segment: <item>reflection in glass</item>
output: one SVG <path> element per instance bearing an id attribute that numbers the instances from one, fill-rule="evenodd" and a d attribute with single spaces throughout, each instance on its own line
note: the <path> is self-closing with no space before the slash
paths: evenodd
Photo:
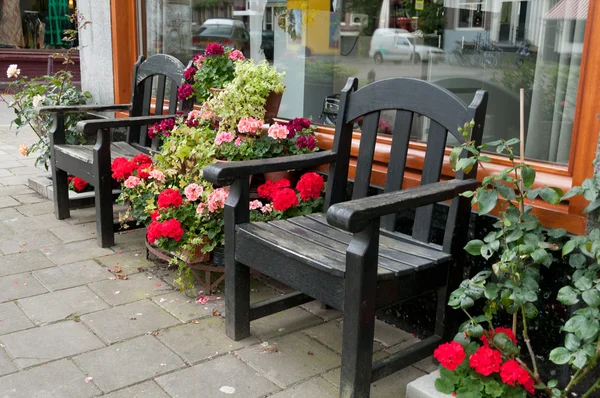
<path id="1" fill-rule="evenodd" d="M 443 86 L 469 103 L 477 89 L 486 89 L 490 95 L 484 140 L 508 139 L 519 136 L 519 89 L 525 88 L 527 140 L 524 154 L 530 158 L 568 164 L 589 0 L 426 0 L 422 11 L 414 10 L 414 2 L 395 0 L 232 0 L 145 0 L 147 55 L 159 52 L 172 54 L 186 62 L 210 41 L 217 41 L 239 49 L 258 62 L 266 59 L 286 74 L 286 89 L 280 110 L 280 117 L 311 117 L 314 122 L 331 123 L 335 118 L 334 110 L 336 98 L 350 76 L 356 76 L 361 84 L 392 77 L 408 77 L 427 80 Z M 417 119 L 414 139 L 426 139 L 429 122 Z M 379 132 L 389 134 L 392 128 L 384 125 Z M 393 124 L 393 115 L 383 123 Z"/>

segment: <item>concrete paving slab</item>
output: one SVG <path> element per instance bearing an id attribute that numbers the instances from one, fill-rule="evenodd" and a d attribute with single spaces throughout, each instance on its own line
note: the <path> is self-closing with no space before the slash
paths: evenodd
<path id="1" fill-rule="evenodd" d="M 0 396 L 4 397 L 19 398 L 47 398 L 70 397 L 86 398 L 96 396 L 102 392 L 92 383 L 86 383 L 84 374 L 69 360 L 60 360 L 24 371 L 5 376 L 0 378 Z"/>
<path id="2" fill-rule="evenodd" d="M 258 398 L 278 390 L 278 387 L 232 355 L 228 355 L 174 373 L 157 378 L 156 382 L 161 386 L 173 397 L 192 397 L 196 396 L 213 397 L 222 397 L 233 395 L 248 398 Z"/>
<path id="3" fill-rule="evenodd" d="M 95 239 L 89 240 L 56 245 L 49 247 L 44 253 L 51 261 L 58 265 L 61 265 L 75 262 L 113 254 L 112 250 L 104 248 L 98 246 Z"/>
<path id="4" fill-rule="evenodd" d="M 25 185 L 14 185 L 12 186 L 2 186 L 0 189 L 0 196 L 11 196 L 21 194 L 30 194 L 32 191 Z M 1 167 L 0 165 L 0 169 L 4 169 Z"/>
<path id="5" fill-rule="evenodd" d="M 30 273 L 21 273 L 0 278 L 0 302 L 10 301 L 13 300 L 36 295 L 48 292 L 48 290 L 41 285 Z"/>
<path id="6" fill-rule="evenodd" d="M 8 170 L 10 169 L 0 169 L 0 177 L 8 177 L 16 175 L 12 173 Z"/>
<path id="7" fill-rule="evenodd" d="M 12 195 L 12 197 L 18 201 L 23 204 L 31 204 L 44 202 L 48 200 L 48 199 L 44 197 L 39 194 L 34 192 L 35 193 L 20 194 L 16 195 Z"/>
<path id="8" fill-rule="evenodd" d="M 370 397 L 375 398 L 405 397 L 406 391 L 406 385 L 412 381 L 417 379 L 425 374 L 425 373 L 411 366 L 410 366 L 400 371 L 392 374 L 382 379 L 371 384 L 371 392 Z M 339 388 L 340 374 L 340 368 L 324 374 L 322 377 L 332 384 Z"/>
<path id="9" fill-rule="evenodd" d="M 236 353 L 240 358 L 254 368 L 259 370 L 268 378 L 283 388 L 320 374 L 339 366 L 341 360 L 340 356 L 302 333 L 298 332 L 293 334 L 281 337 L 268 342 L 266 347 L 261 344 L 245 348 Z"/>
<path id="10" fill-rule="evenodd" d="M 149 279 L 147 274 L 143 273 L 129 276 L 127 280 L 104 280 L 90 284 L 89 287 L 111 305 L 119 305 L 141 300 L 169 292 L 173 292 L 172 288 L 160 279 L 156 277 Z"/>
<path id="11" fill-rule="evenodd" d="M 2 335 L 30 328 L 34 326 L 33 322 L 29 319 L 17 305 L 14 301 L 6 303 L 0 304 L 0 335 Z"/>
<path id="12" fill-rule="evenodd" d="M 24 166 L 26 167 L 21 167 L 13 168 L 9 169 L 12 174 L 16 176 L 25 176 L 29 177 L 32 175 L 46 173 L 45 171 L 34 167 Z"/>
<path id="13" fill-rule="evenodd" d="M 32 321 L 39 325 L 69 318 L 78 317 L 85 314 L 109 308 L 109 306 L 95 293 L 85 286 L 81 286 L 36 296 L 18 300 L 18 302 L 23 311 L 30 317 Z"/>
<path id="14" fill-rule="evenodd" d="M 193 364 L 204 360 L 210 358 L 251 345 L 259 343 L 259 341 L 256 337 L 252 337 L 239 341 L 233 341 L 226 336 L 225 331 L 224 319 L 220 317 L 212 317 L 196 321 L 199 323 L 190 323 L 160 332 L 157 337 L 166 345 L 189 363 Z"/>
<path id="15" fill-rule="evenodd" d="M 343 312 L 339 310 L 335 309 L 326 309 L 321 302 L 315 300 L 311 302 L 304 304 L 300 307 L 316 316 L 320 317 L 322 319 L 327 322 L 331 320 L 340 318 L 343 314 Z"/>
<path id="16" fill-rule="evenodd" d="M 144 381 L 153 377 L 184 367 L 185 363 L 181 359 L 152 336 L 144 336 L 74 357 L 73 361 L 89 376 L 94 377 L 94 383 L 105 392 L 109 392 Z"/>
<path id="17" fill-rule="evenodd" d="M 101 338 L 105 341 L 110 344 L 133 337 L 143 335 L 157 330 L 166 328 L 180 323 L 177 319 L 172 316 L 155 304 L 148 300 L 143 300 L 82 316 L 81 320 Z"/>
<path id="18" fill-rule="evenodd" d="M 96 259 L 100 263 L 111 269 L 115 266 L 119 266 L 123 271 L 123 272 L 131 275 L 140 272 L 138 268 L 146 269 L 155 268 L 156 266 L 153 262 L 146 260 L 145 253 L 127 252 L 121 252 L 116 250 L 117 253 L 112 255 L 100 257 Z"/>
<path id="19" fill-rule="evenodd" d="M 138 252 L 145 251 L 145 244 L 146 228 L 139 228 L 136 229 L 115 234 L 115 245 L 112 249 L 116 252 L 125 252 L 134 251 Z"/>
<path id="20" fill-rule="evenodd" d="M 1 376 L 16 372 L 19 370 L 16 365 L 12 362 L 12 360 L 4 350 L 5 349 L 0 349 L 0 376 Z M 0 387 L 0 395 L 2 392 L 2 387 Z"/>
<path id="21" fill-rule="evenodd" d="M 0 276 L 3 276 L 32 271 L 38 270 L 46 268 L 55 267 L 55 265 L 46 258 L 43 254 L 38 251 L 13 254 L 0 257 Z"/>
<path id="22" fill-rule="evenodd" d="M 317 377 L 306 381 L 288 389 L 275 394 L 270 397 L 275 398 L 305 398 L 309 397 L 330 398 L 336 398 L 339 396 L 338 389 L 320 377 Z"/>
<path id="23" fill-rule="evenodd" d="M 3 196 L 1 197 L 0 198 L 0 208 L 11 207 L 17 206 L 21 203 L 9 196 Z"/>
<path id="24" fill-rule="evenodd" d="M 426 373 L 431 373 L 438 369 L 439 365 L 435 363 L 432 356 L 428 357 L 411 365 Z M 403 350 L 420 341 L 420 339 L 414 337 L 404 342 L 403 342 L 396 346 L 388 348 L 384 350 L 390 354 L 393 354 L 399 351 Z"/>
<path id="25" fill-rule="evenodd" d="M 323 320 L 298 307 L 295 307 L 252 322 L 250 327 L 252 334 L 257 336 L 263 340 L 268 340 L 278 336 L 289 334 L 295 331 L 316 325 L 322 323 Z"/>
<path id="26" fill-rule="evenodd" d="M 49 325 L 4 335 L 1 339 L 7 350 L 19 367 L 24 368 L 77 354 L 99 348 L 104 347 L 104 343 L 84 326 L 81 323 L 70 321 Z"/>
<path id="27" fill-rule="evenodd" d="M 32 204 L 22 205 L 17 208 L 18 211 L 27 216 L 34 216 L 43 214 L 54 213 L 54 203 L 50 201 L 43 202 Z M 26 177 L 14 177 L 17 178 L 28 178 Z"/>
<path id="28" fill-rule="evenodd" d="M 63 226 L 48 229 L 63 241 L 63 242 L 68 243 L 77 241 L 88 240 L 96 237 L 96 223 L 87 223 L 75 225 L 71 225 L 65 222 Z"/>
<path id="29" fill-rule="evenodd" d="M 318 341 L 322 344 L 340 354 L 342 353 L 342 324 L 339 322 L 331 321 L 326 323 L 309 329 L 303 330 L 303 333 Z M 374 341 L 374 347 L 373 345 L 374 352 L 378 352 L 386 347 L 376 341 Z"/>
<path id="30" fill-rule="evenodd" d="M 103 396 L 106 398 L 170 398 L 168 394 L 160 387 L 153 381 L 148 381 L 146 382 L 119 390 Z"/>
<path id="31" fill-rule="evenodd" d="M 53 266 L 53 268 L 47 268 L 33 272 L 33 275 L 47 288 L 52 291 L 78 286 L 98 281 L 105 280 L 114 276 L 108 269 L 91 260 L 84 261 L 58 266 Z"/>
<path id="32" fill-rule="evenodd" d="M 40 229 L 34 235 L 30 231 L 16 232 L 3 225 L 0 228 L 0 250 L 6 254 L 11 254 L 36 250 L 41 249 L 46 249 L 50 246 L 60 244 L 60 240 L 48 231 Z"/>
<path id="33" fill-rule="evenodd" d="M 24 232 L 30 233 L 33 232 L 37 233 L 39 231 L 64 226 L 68 226 L 69 224 L 63 220 L 58 220 L 53 213 L 42 214 L 35 216 L 25 216 L 20 213 L 19 212 L 17 217 L 5 218 L 3 224 L 12 230 L 19 233 Z"/>

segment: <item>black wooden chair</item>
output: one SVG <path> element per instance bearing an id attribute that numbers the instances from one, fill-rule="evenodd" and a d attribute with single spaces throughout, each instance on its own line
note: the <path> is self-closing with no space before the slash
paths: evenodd
<path id="1" fill-rule="evenodd" d="M 94 186 L 98 243 L 102 248 L 114 245 L 113 202 L 111 168 L 112 160 L 117 157 L 131 158 L 140 153 L 150 153 L 159 149 L 160 138 L 149 139 L 147 133 L 147 125 L 175 115 L 178 110 L 188 111 L 192 109 L 193 101 L 178 101 L 177 90 L 183 79 L 184 64 L 170 55 L 159 54 L 148 58 L 140 57 L 134 67 L 134 72 L 131 103 L 123 105 L 96 105 L 43 107 L 38 111 L 53 113 L 54 124 L 50 134 L 52 176 L 54 189 L 55 213 L 58 220 L 70 217 L 67 174 L 78 176 Z M 97 120 L 87 120 L 78 123 L 78 130 L 87 137 L 97 134 L 96 145 L 67 145 L 64 128 L 65 114 L 70 112 L 85 112 Z M 126 141 L 111 142 L 111 128 L 129 128 Z M 109 119 L 93 114 L 93 112 L 114 112 L 117 111 L 129 111 L 129 118 Z M 163 115 L 163 109 L 165 105 L 165 92 L 170 89 L 167 114 Z M 154 116 L 150 116 L 151 106 L 154 101 L 155 107 Z"/>
<path id="2" fill-rule="evenodd" d="M 204 177 L 214 183 L 231 186 L 225 209 L 226 293 L 226 334 L 235 341 L 249 336 L 251 321 L 315 299 L 335 308 L 343 309 L 344 321 L 340 397 L 368 397 L 371 383 L 432 354 L 434 349 L 447 335 L 445 310 L 448 292 L 462 280 L 461 262 L 452 260 L 463 252 L 471 211 L 470 200 L 457 194 L 476 188 L 475 168 L 467 175 L 461 172 L 453 180 L 440 182 L 448 131 L 459 141 L 464 141 L 456 128 L 474 119 L 473 139 L 480 142 L 487 104 L 487 94 L 480 90 L 468 107 L 453 94 L 428 82 L 403 78 L 389 79 L 372 83 L 357 91 L 357 79 L 351 78 L 342 92 L 333 149 L 312 154 L 262 160 L 213 164 L 204 169 Z M 249 222 L 248 197 L 248 175 L 273 171 L 312 168 L 323 164 L 330 164 L 325 201 L 325 213 L 270 222 Z M 372 363 L 375 311 L 428 291 L 438 291 L 438 300 L 435 331 L 433 336 L 383 360 Z M 378 122 L 381 110 L 397 110 L 384 194 L 367 197 L 376 141 Z M 426 116 L 431 120 L 422 177 L 421 186 L 402 190 L 412 119 L 415 114 Z M 266 302 L 249 305 L 249 271 L 250 267 L 293 288 L 298 291 Z M 364 115 L 352 199 L 345 201 L 352 141 L 353 120 Z M 430 237 L 434 203 L 451 200 L 443 245 L 431 244 Z M 412 236 L 396 233 L 396 212 L 417 207 Z"/>

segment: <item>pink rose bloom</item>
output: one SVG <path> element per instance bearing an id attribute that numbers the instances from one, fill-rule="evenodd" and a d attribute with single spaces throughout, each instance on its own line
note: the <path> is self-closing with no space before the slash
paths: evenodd
<path id="1" fill-rule="evenodd" d="M 224 207 L 226 200 L 228 196 L 228 192 L 222 188 L 218 188 L 213 191 L 209 196 L 208 201 L 208 209 L 211 213 L 216 211 Z"/>
<path id="2" fill-rule="evenodd" d="M 249 208 L 250 210 L 254 210 L 262 208 L 262 202 L 258 200 L 254 200 L 249 203 Z"/>
<path id="3" fill-rule="evenodd" d="M 155 169 L 151 171 L 150 170 L 149 177 L 157 181 L 159 181 L 161 182 L 165 180 L 165 176 L 163 172 Z"/>
<path id="4" fill-rule="evenodd" d="M 203 192 L 203 187 L 195 183 L 191 183 L 193 184 L 190 184 L 184 189 L 184 193 L 187 199 L 192 202 L 197 200 Z"/>
<path id="5" fill-rule="evenodd" d="M 242 142 L 241 138 L 239 136 L 235 141 L 235 146 L 240 146 Z"/>
<path id="6" fill-rule="evenodd" d="M 197 206 L 196 213 L 202 216 L 205 214 L 205 209 L 207 208 L 207 204 L 202 202 Z"/>
<path id="7" fill-rule="evenodd" d="M 28 149 L 27 145 L 23 144 L 22 143 L 19 147 L 19 154 L 22 156 L 27 156 L 28 150 Z"/>
<path id="8" fill-rule="evenodd" d="M 135 176 L 130 176 L 125 180 L 124 184 L 126 188 L 130 188 L 130 189 L 134 188 L 141 183 L 141 179 Z"/>
<path id="9" fill-rule="evenodd" d="M 274 123 L 269 127 L 268 132 L 268 136 L 274 139 L 286 139 L 289 132 L 286 126 L 285 125 L 281 125 L 277 123 Z"/>
<path id="10" fill-rule="evenodd" d="M 271 204 L 266 204 L 260 209 L 263 214 L 268 214 L 272 212 L 273 210 L 273 208 Z"/>
<path id="11" fill-rule="evenodd" d="M 245 60 L 245 58 L 242 52 L 238 50 L 234 50 L 230 52 L 228 58 L 233 61 L 236 61 L 241 60 L 241 61 Z"/>
<path id="12" fill-rule="evenodd" d="M 238 126 L 238 131 L 242 133 L 254 133 L 261 128 L 263 124 L 262 120 L 250 117 L 248 118 L 243 118 L 239 121 Z"/>
<path id="13" fill-rule="evenodd" d="M 229 132 L 222 132 L 218 134 L 215 140 L 215 144 L 220 145 L 224 142 L 230 142 L 234 140 L 234 135 Z"/>

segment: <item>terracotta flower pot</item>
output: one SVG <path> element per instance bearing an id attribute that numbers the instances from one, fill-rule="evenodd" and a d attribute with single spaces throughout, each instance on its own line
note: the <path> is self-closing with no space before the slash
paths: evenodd
<path id="1" fill-rule="evenodd" d="M 266 123 L 271 123 L 278 113 L 283 93 L 279 93 L 271 92 L 267 98 L 265 105 L 265 117 L 264 119 Z"/>
<path id="2" fill-rule="evenodd" d="M 294 180 L 295 174 L 291 171 L 277 171 L 279 172 L 274 172 L 264 173 L 264 177 L 266 181 L 269 181 L 276 182 L 282 179 L 286 179 L 289 180 L 291 185 L 293 185 L 295 181 Z"/>
<path id="3" fill-rule="evenodd" d="M 189 250 L 183 250 L 179 258 L 187 264 L 191 264 L 204 263 L 210 261 L 211 253 L 205 253 L 200 250 L 205 246 L 203 245 L 196 245 L 193 249 Z"/>

